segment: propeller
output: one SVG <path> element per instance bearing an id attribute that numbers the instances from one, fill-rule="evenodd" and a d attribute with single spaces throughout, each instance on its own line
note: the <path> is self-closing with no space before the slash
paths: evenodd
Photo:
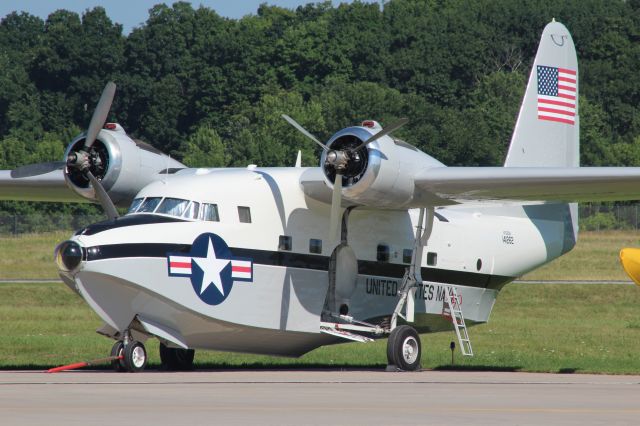
<path id="1" fill-rule="evenodd" d="M 330 221 L 330 238 L 335 239 L 339 241 L 341 236 L 338 234 L 340 217 L 339 216 L 341 201 L 343 181 L 343 175 L 351 161 L 359 161 L 358 152 L 372 142 L 396 130 L 404 125 L 409 121 L 406 117 L 400 119 L 376 133 L 355 147 L 340 149 L 332 149 L 321 142 L 288 115 L 282 114 L 283 118 L 300 132 L 320 146 L 326 152 L 325 161 L 325 165 L 331 166 L 335 172 L 335 177 L 332 194 Z"/>
<path id="2" fill-rule="evenodd" d="M 116 86 L 114 82 L 108 82 L 104 88 L 88 127 L 84 146 L 78 151 L 70 153 L 67 158 L 66 165 L 68 169 L 75 169 L 81 172 L 87 179 L 95 190 L 96 197 L 103 208 L 108 218 L 113 219 L 119 217 L 117 210 L 100 181 L 91 171 L 92 166 L 96 166 L 101 165 L 99 156 L 93 154 L 91 149 L 100 131 L 104 126 L 115 94 Z"/>

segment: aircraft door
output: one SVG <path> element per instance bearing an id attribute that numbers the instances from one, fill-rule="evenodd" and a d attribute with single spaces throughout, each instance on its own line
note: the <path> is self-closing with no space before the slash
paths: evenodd
<path id="1" fill-rule="evenodd" d="M 331 312 L 338 312 L 342 314 L 347 314 L 350 306 L 350 299 L 356 287 L 357 281 L 358 268 L 357 259 L 353 250 L 349 245 L 342 243 L 334 249 L 331 258 L 329 268 L 329 290 L 327 298 L 326 308 Z"/>

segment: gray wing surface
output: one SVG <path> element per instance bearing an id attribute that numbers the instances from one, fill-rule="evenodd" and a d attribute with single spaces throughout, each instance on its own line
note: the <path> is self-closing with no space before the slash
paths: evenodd
<path id="1" fill-rule="evenodd" d="M 572 168 L 560 167 L 444 167 L 425 170 L 415 177 L 415 200 L 441 200 L 435 204 L 444 205 L 454 203 L 501 201 L 525 202 L 532 201 L 553 201 L 572 202 L 595 201 L 634 200 L 640 199 L 640 168 L 632 167 L 576 167 Z"/>
<path id="2" fill-rule="evenodd" d="M 68 188 L 62 170 L 56 170 L 48 173 L 35 176 L 17 178 L 12 176 L 12 171 L 8 170 L 0 170 L 0 200 L 44 201 L 61 202 L 88 202 Z"/>

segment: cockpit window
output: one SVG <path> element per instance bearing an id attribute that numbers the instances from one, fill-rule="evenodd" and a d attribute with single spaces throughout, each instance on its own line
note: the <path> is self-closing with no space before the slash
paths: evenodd
<path id="1" fill-rule="evenodd" d="M 183 216 L 183 217 L 191 219 L 197 219 L 198 217 L 200 203 L 194 201 L 190 203 L 185 212 Z"/>
<path id="2" fill-rule="evenodd" d="M 154 211 L 160 202 L 161 201 L 161 197 L 148 197 L 150 198 L 146 198 L 137 211 L 138 213 L 147 212 L 149 213 Z"/>
<path id="3" fill-rule="evenodd" d="M 202 209 L 200 215 L 200 219 L 207 221 L 214 221 L 219 222 L 218 208 L 216 204 L 212 204 L 202 203 Z"/>
<path id="4" fill-rule="evenodd" d="M 134 199 L 127 213 L 134 213 L 140 206 L 144 199 L 145 198 L 137 198 L 135 199 Z"/>
<path id="5" fill-rule="evenodd" d="M 183 214 L 186 209 L 189 202 L 188 200 L 167 197 L 164 199 L 155 212 L 179 217 Z"/>

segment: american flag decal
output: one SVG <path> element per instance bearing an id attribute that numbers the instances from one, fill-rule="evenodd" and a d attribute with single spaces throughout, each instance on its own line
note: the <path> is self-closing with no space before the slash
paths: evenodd
<path id="1" fill-rule="evenodd" d="M 577 87 L 577 74 L 575 70 L 563 68 L 545 66 L 537 65 L 538 98 L 537 107 L 539 120 L 546 120 L 573 125 L 575 124 Z"/>

